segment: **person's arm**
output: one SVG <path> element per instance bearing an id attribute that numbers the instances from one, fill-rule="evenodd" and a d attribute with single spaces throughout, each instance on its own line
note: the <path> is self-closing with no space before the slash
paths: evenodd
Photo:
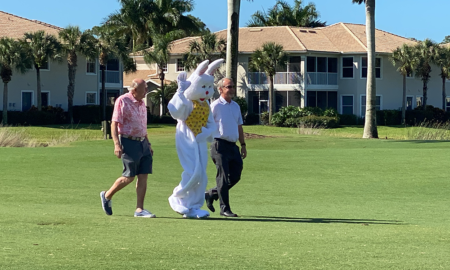
<path id="1" fill-rule="evenodd" d="M 114 154 L 119 158 L 121 158 L 122 154 L 123 154 L 118 135 L 118 122 L 112 121 L 111 122 L 111 133 L 114 143 Z"/>
<path id="2" fill-rule="evenodd" d="M 242 125 L 238 125 L 239 136 L 239 140 L 241 147 L 241 155 L 243 159 L 245 159 L 247 155 L 247 152 L 246 147 L 244 134 L 243 130 Z"/>

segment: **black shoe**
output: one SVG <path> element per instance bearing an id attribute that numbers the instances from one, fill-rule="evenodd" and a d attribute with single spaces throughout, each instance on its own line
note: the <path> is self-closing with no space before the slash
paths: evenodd
<path id="1" fill-rule="evenodd" d="M 207 208 L 212 212 L 215 212 L 215 209 L 213 205 L 214 199 L 207 191 L 205 194 L 205 199 Z"/>
<path id="2" fill-rule="evenodd" d="M 230 217 L 238 217 L 238 215 L 233 213 L 234 212 L 228 211 L 224 211 L 226 212 L 221 212 L 220 214 L 221 216 Z"/>
<path id="3" fill-rule="evenodd" d="M 113 213 L 112 214 L 111 200 L 107 200 L 105 197 L 105 191 L 102 191 L 100 194 L 102 205 L 103 210 L 104 210 L 107 215 L 112 215 Z"/>

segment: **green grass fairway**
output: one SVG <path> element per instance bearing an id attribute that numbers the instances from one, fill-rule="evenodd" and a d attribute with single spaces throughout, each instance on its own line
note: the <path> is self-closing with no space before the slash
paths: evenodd
<path id="1" fill-rule="evenodd" d="M 108 188 L 121 173 L 121 161 L 113 155 L 113 142 L 100 140 L 79 141 L 63 147 L 15 148 L 0 148 L 0 269 L 256 269 L 450 269 L 450 183 L 449 176 L 450 142 L 418 141 L 368 140 L 330 136 L 314 136 L 296 135 L 294 130 L 259 127 L 244 127 L 247 132 L 270 135 L 271 137 L 247 140 L 248 157 L 244 162 L 243 180 L 231 190 L 232 210 L 242 217 L 234 219 L 220 217 L 216 211 L 206 220 L 183 219 L 171 210 L 167 199 L 180 179 L 181 169 L 175 149 L 174 126 L 154 126 L 148 130 L 154 150 L 154 174 L 149 177 L 146 207 L 157 215 L 156 219 L 133 218 L 136 197 L 133 184 L 119 192 L 113 199 L 114 216 L 106 216 L 101 208 L 99 192 Z M 209 186 L 214 185 L 215 170 L 210 162 L 208 169 Z M 37 128 L 35 132 L 45 138 L 45 128 Z"/>

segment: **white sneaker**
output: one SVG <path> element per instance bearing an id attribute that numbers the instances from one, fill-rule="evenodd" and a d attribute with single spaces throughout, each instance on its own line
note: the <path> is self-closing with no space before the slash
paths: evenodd
<path id="1" fill-rule="evenodd" d="M 134 217 L 153 218 L 157 217 L 149 211 L 148 211 L 144 209 L 140 212 L 136 212 L 134 213 Z"/>

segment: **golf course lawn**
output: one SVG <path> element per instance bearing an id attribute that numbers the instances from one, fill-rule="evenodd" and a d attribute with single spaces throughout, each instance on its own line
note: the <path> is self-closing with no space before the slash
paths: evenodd
<path id="1" fill-rule="evenodd" d="M 294 132 L 255 126 L 244 127 L 245 131 L 269 136 L 247 140 L 248 156 L 245 160 L 242 179 L 230 192 L 232 209 L 240 218 L 223 218 L 217 212 L 203 220 L 183 219 L 170 208 L 167 200 L 175 186 L 179 183 L 182 170 L 176 152 L 174 138 L 174 126 L 155 126 L 148 129 L 154 152 L 154 174 L 150 175 L 145 207 L 157 215 L 156 219 L 133 218 L 136 200 L 133 184 L 116 194 L 112 202 L 114 216 L 106 216 L 101 208 L 99 192 L 109 188 L 122 171 L 121 161 L 114 156 L 112 140 L 85 140 L 62 146 L 29 148 L 0 148 L 0 269 L 334 269 L 450 269 L 450 181 L 449 177 L 450 143 L 445 141 L 380 140 L 367 140 L 334 136 L 299 135 Z M 215 168 L 211 162 L 208 164 L 209 188 L 215 184 Z"/>

